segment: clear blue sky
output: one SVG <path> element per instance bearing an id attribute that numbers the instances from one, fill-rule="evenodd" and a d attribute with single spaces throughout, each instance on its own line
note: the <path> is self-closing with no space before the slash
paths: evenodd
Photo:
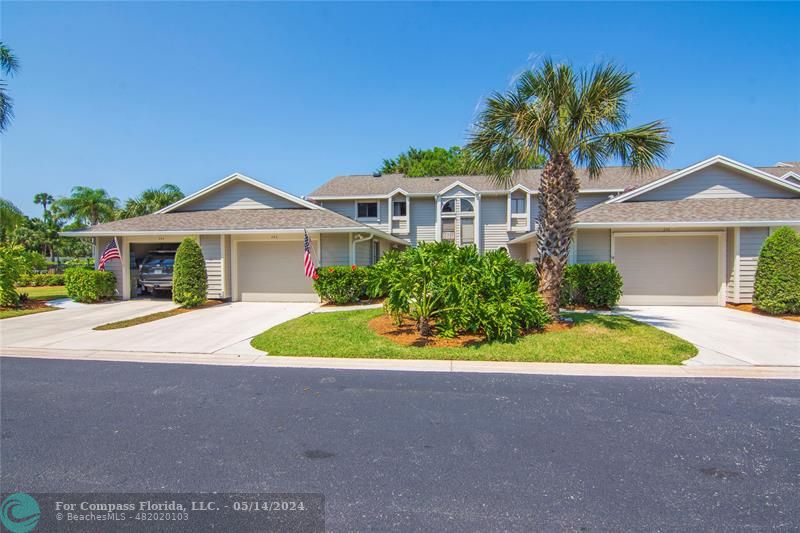
<path id="1" fill-rule="evenodd" d="M 767 4 L 719 3 L 410 4 L 136 3 L 2 3 L 2 38 L 19 56 L 23 70 L 9 82 L 17 116 L 2 140 L 2 193 L 31 215 L 40 212 L 31 199 L 40 190 L 64 196 L 74 184 L 103 187 L 122 200 L 144 189 L 171 181 L 189 193 L 237 170 L 297 194 L 305 194 L 333 175 L 370 172 L 407 146 L 461 145 L 479 103 L 490 91 L 507 89 L 513 76 L 542 54 L 583 66 L 610 58 L 637 74 L 637 91 L 631 104 L 632 123 L 664 118 L 672 129 L 674 145 L 667 166 L 681 167 L 718 153 L 758 165 L 800 159 L 800 3 Z"/>

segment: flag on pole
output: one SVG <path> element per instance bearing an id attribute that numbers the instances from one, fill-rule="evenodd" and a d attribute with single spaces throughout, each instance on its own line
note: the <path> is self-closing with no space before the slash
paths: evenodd
<path id="1" fill-rule="evenodd" d="M 304 229 L 304 253 L 303 260 L 304 272 L 305 276 L 311 278 L 315 277 L 315 267 L 312 256 L 311 251 L 311 242 L 309 237 L 306 231 Z"/>
<path id="2" fill-rule="evenodd" d="M 113 259 L 117 259 L 121 260 L 120 250 L 117 245 L 115 236 L 106 246 L 99 260 L 98 267 L 99 270 L 105 270 L 105 263 Z"/>

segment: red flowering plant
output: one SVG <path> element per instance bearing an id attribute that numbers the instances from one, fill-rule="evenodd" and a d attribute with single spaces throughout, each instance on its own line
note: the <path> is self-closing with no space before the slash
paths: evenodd
<path id="1" fill-rule="evenodd" d="M 359 268 L 354 265 L 349 266 L 333 266 L 317 269 L 314 279 L 314 289 L 323 301 L 340 305 L 357 302 L 361 298 L 366 296 L 368 268 Z"/>

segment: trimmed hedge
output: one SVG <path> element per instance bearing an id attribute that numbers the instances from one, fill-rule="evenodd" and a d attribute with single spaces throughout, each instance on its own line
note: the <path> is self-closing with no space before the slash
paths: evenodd
<path id="1" fill-rule="evenodd" d="M 592 308 L 613 308 L 622 296 L 623 280 L 617 268 L 613 263 L 604 262 L 602 263 L 580 264 L 568 265 L 564 273 L 561 294 L 561 304 L 566 306 L 577 305 Z"/>
<path id="2" fill-rule="evenodd" d="M 110 299 L 115 295 L 116 289 L 116 279 L 114 274 L 109 271 L 90 270 L 82 268 L 69 268 L 64 275 L 64 284 L 68 296 L 76 302 L 92 303 L 104 300 Z"/>
<path id="3" fill-rule="evenodd" d="M 61 286 L 65 284 L 64 274 L 23 274 L 17 282 L 17 286 L 21 287 L 30 286 Z"/>
<path id="4" fill-rule="evenodd" d="M 0 244 L 0 307 L 17 307 L 20 302 L 19 296 L 15 289 L 15 285 L 28 267 L 28 263 L 27 256 L 23 247 L 19 245 Z"/>
<path id="5" fill-rule="evenodd" d="M 320 267 L 316 269 L 313 285 L 315 290 L 323 301 L 339 305 L 356 302 L 367 294 L 367 284 L 370 267 L 353 266 L 336 266 Z"/>
<path id="6" fill-rule="evenodd" d="M 777 230 L 765 240 L 760 253 L 755 279 L 753 300 L 756 307 L 771 314 L 800 313 L 800 235 L 791 228 L 784 226 Z"/>
<path id="7" fill-rule="evenodd" d="M 186 308 L 196 307 L 204 303 L 207 298 L 207 275 L 205 261 L 200 246 L 194 239 L 187 237 L 180 244 L 176 253 L 173 272 L 173 284 L 172 293 L 174 302 Z"/>

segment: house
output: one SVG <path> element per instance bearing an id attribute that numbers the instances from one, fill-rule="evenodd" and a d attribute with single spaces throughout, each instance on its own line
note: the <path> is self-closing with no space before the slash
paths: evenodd
<path id="1" fill-rule="evenodd" d="M 773 229 L 786 224 L 800 229 L 800 163 L 779 163 L 772 167 L 756 168 L 719 155 L 680 170 L 657 169 L 644 174 L 634 174 L 624 168 L 607 168 L 599 178 L 591 180 L 584 171 L 578 170 L 581 186 L 577 202 L 578 217 L 570 254 L 570 263 L 616 262 L 624 281 L 623 305 L 719 305 L 751 302 L 757 259 L 762 243 Z M 499 189 L 488 176 L 467 176 L 410 178 L 400 175 L 363 175 L 334 177 L 307 197 L 323 207 L 413 245 L 423 241 L 449 240 L 461 245 L 474 244 L 481 251 L 503 248 L 520 261 L 536 261 L 536 239 L 537 197 L 540 169 L 516 172 L 511 188 Z"/>
<path id="2" fill-rule="evenodd" d="M 311 281 L 303 275 L 302 263 L 304 230 L 309 233 L 317 265 L 370 265 L 387 250 L 429 241 L 449 240 L 461 245 L 474 244 L 481 251 L 503 248 L 520 261 L 536 261 L 537 192 L 541 170 L 529 170 L 516 173 L 511 188 L 499 189 L 488 176 L 467 176 L 410 178 L 400 175 L 336 176 L 303 199 L 240 174 L 233 174 L 153 214 L 101 224 L 65 235 L 94 238 L 96 255 L 115 237 L 121 249 L 122 261 L 112 261 L 108 268 L 117 274 L 118 292 L 124 300 L 136 295 L 136 264 L 149 250 L 174 248 L 186 236 L 197 239 L 205 257 L 208 276 L 208 297 L 242 301 L 317 301 Z M 791 162 L 756 168 L 718 155 L 679 171 L 660 169 L 637 175 L 624 168 L 607 168 L 598 179 L 591 179 L 581 170 L 577 222 L 569 259 L 571 263 L 616 262 L 624 281 L 623 305 L 719 305 L 751 302 L 757 258 L 762 243 L 773 229 L 786 224 L 800 229 L 800 164 Z"/>
<path id="3" fill-rule="evenodd" d="M 408 245 L 402 239 L 245 176 L 237 172 L 153 214 L 100 224 L 78 231 L 64 232 L 69 236 L 94 238 L 95 260 L 111 239 L 116 238 L 123 259 L 110 261 L 107 268 L 116 274 L 118 293 L 124 301 L 136 295 L 137 264 L 150 250 L 175 248 L 185 237 L 192 237 L 198 241 L 205 259 L 208 278 L 208 297 L 244 301 L 318 301 L 310 279 L 303 275 L 304 231 L 308 232 L 317 264 L 328 265 L 372 264 L 381 250 Z"/>

